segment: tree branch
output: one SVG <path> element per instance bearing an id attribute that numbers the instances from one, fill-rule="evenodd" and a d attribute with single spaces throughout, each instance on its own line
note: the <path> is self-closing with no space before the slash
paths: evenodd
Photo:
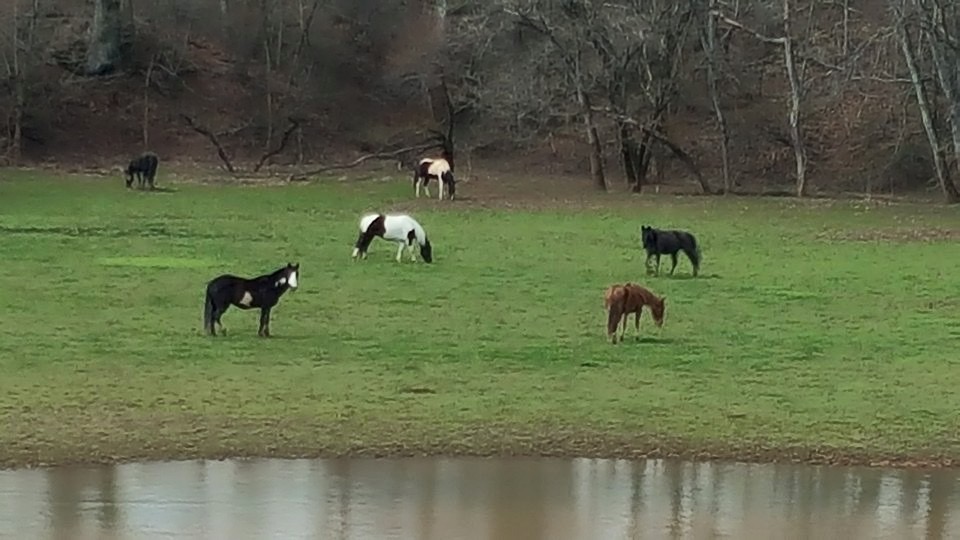
<path id="1" fill-rule="evenodd" d="M 616 119 L 624 124 L 633 126 L 639 129 L 652 138 L 665 146 L 677 157 L 698 180 L 704 193 L 709 194 L 714 193 L 709 184 L 702 174 L 694 159 L 680 147 L 674 143 L 664 134 L 655 129 L 644 124 L 631 117 L 623 115 L 618 115 Z"/>
<path id="2" fill-rule="evenodd" d="M 382 159 L 393 158 L 408 152 L 419 152 L 433 148 L 442 147 L 442 144 L 437 142 L 430 142 L 406 147 L 391 151 L 380 152 L 364 155 L 350 162 L 341 164 L 337 164 L 320 167 L 311 171 L 297 175 L 291 175 L 287 181 L 305 181 L 308 176 L 314 176 L 321 173 L 333 170 L 352 168 L 372 159 Z"/>
<path id="3" fill-rule="evenodd" d="M 225 151 L 219 142 L 215 134 L 203 127 L 196 124 L 190 116 L 181 113 L 180 116 L 193 130 L 207 137 L 216 148 L 219 156 L 221 160 L 225 165 L 227 169 L 231 174 L 235 174 L 235 170 L 230 160 Z"/>
<path id="4" fill-rule="evenodd" d="M 746 32 L 752 35 L 759 40 L 767 43 L 783 45 L 786 41 L 786 37 L 770 37 L 748 27 L 737 21 L 726 16 L 718 10 L 711 10 L 710 14 L 715 17 L 720 21 L 729 26 Z"/>
<path id="5" fill-rule="evenodd" d="M 300 126 L 299 122 L 293 118 L 288 118 L 290 125 L 284 133 L 280 142 L 277 147 L 273 150 L 264 154 L 254 167 L 253 171 L 258 172 L 266 161 L 270 158 L 282 152 L 286 146 L 292 133 Z"/>

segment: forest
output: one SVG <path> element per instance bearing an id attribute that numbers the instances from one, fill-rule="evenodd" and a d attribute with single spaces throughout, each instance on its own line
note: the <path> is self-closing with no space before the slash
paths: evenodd
<path id="1" fill-rule="evenodd" d="M 406 164 L 426 152 L 446 151 L 458 166 L 504 166 L 513 170 L 580 177 L 585 188 L 641 193 L 654 184 L 707 193 L 779 193 L 803 197 L 822 193 L 927 194 L 951 204 L 960 201 L 957 184 L 960 142 L 960 6 L 945 0 L 262 0 L 9 0 L 0 5 L 0 161 L 6 165 L 44 164 L 78 168 L 115 167 L 136 152 L 153 149 L 166 162 L 189 161 L 220 167 L 235 175 L 282 174 L 295 178 L 381 159 Z"/>

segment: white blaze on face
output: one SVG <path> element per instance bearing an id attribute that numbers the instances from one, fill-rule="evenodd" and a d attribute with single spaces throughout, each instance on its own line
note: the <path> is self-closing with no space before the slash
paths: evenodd
<path id="1" fill-rule="evenodd" d="M 288 284 L 290 288 L 294 289 L 298 288 L 298 271 L 294 271 L 290 274 Z"/>

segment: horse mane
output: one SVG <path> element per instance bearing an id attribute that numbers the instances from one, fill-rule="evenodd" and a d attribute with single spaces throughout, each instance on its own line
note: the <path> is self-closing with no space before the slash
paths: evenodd
<path id="1" fill-rule="evenodd" d="M 255 277 L 250 280 L 258 283 L 269 282 L 273 282 L 279 279 L 280 275 L 286 270 L 286 266 L 285 266 L 267 274 L 260 275 Z"/>

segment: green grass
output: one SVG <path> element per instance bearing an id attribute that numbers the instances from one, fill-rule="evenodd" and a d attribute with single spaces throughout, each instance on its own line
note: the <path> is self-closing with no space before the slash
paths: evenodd
<path id="1" fill-rule="evenodd" d="M 0 196 L 0 466 L 155 458 L 443 453 L 619 456 L 702 455 L 741 459 L 912 460 L 948 461 L 960 458 L 959 247 L 955 241 L 825 240 L 848 231 L 900 235 L 931 228 L 960 230 L 960 214 L 951 207 L 903 204 L 876 208 L 853 202 L 766 199 L 591 196 L 594 204 L 526 210 L 483 209 L 465 202 L 412 201 L 408 181 L 328 183 L 266 187 L 175 185 L 170 193 L 132 193 L 116 179 L 60 178 L 6 171 Z M 257 313 L 233 309 L 225 315 L 226 338 L 201 335 L 202 295 L 206 281 L 223 271 L 256 276 L 290 261 L 302 262 L 301 289 L 285 296 L 273 313 L 271 340 L 256 337 Z M 349 257 L 362 211 L 408 208 L 422 221 L 435 245 L 435 264 L 394 263 L 395 245 L 376 240 L 366 261 L 354 264 Z M 666 325 L 658 332 L 645 314 L 644 338 L 613 346 L 606 340 L 601 295 L 607 284 L 636 280 L 667 296 Z M 637 236 L 640 223 L 692 229 L 704 247 L 702 276 L 688 280 L 689 264 L 682 257 L 677 277 L 645 277 Z"/>

